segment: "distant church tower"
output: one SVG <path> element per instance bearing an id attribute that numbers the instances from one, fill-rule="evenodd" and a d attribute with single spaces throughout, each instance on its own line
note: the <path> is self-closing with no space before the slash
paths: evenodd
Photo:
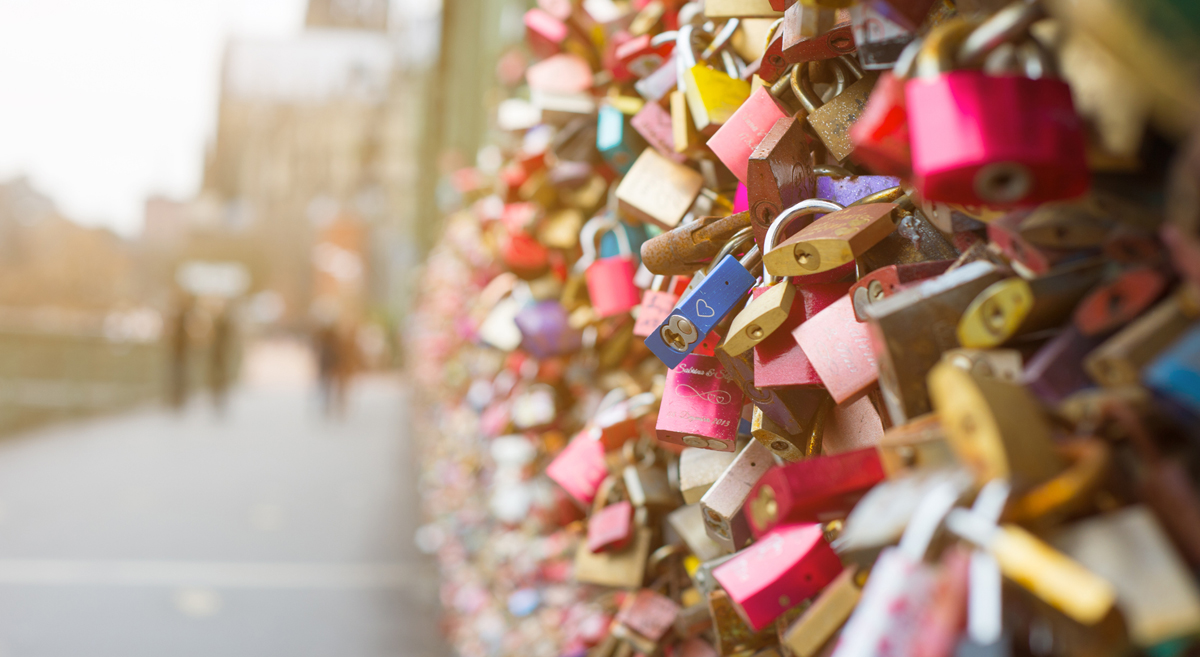
<path id="1" fill-rule="evenodd" d="M 305 26 L 311 28 L 336 28 L 386 31 L 388 18 L 388 0 L 309 0 Z"/>

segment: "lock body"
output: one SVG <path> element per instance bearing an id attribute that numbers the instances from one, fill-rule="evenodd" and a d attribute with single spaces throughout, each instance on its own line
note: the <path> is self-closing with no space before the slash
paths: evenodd
<path id="1" fill-rule="evenodd" d="M 816 524 L 795 524 L 782 527 L 763 536 L 752 546 L 713 570 L 713 575 L 729 595 L 751 627 L 755 629 L 762 629 L 792 607 L 816 594 L 842 572 L 843 567 L 836 554 L 825 540 L 821 526 Z"/>
<path id="2" fill-rule="evenodd" d="M 645 345 L 670 368 L 676 368 L 693 351 L 699 343 L 730 311 L 755 283 L 755 277 L 732 256 L 727 256 L 706 275 L 702 282 L 685 295 L 656 331 L 646 338 Z"/>
<path id="3" fill-rule="evenodd" d="M 567 310 L 556 300 L 545 300 L 522 309 L 515 317 L 515 322 L 522 335 L 521 346 L 537 359 L 545 359 L 574 352 L 582 346 L 582 334 L 569 326 Z"/>
<path id="4" fill-rule="evenodd" d="M 587 531 L 587 541 L 588 549 L 593 552 L 618 551 L 628 546 L 633 537 L 633 505 L 628 501 L 621 501 L 605 507 L 598 512 L 591 515 L 588 520 Z"/>
<path id="5" fill-rule="evenodd" d="M 806 350 L 796 341 L 795 332 L 805 323 L 811 320 L 847 293 L 849 283 L 828 283 L 798 286 L 796 291 L 791 310 L 781 326 L 754 348 L 755 362 L 755 379 L 760 387 L 805 386 L 821 386 L 825 385 Z"/>
<path id="6" fill-rule="evenodd" d="M 748 496 L 745 508 L 750 527 L 755 536 L 761 537 L 776 527 L 790 523 L 822 522 L 845 517 L 858 501 L 874 486 L 886 478 L 878 452 L 874 447 L 835 455 L 815 457 L 773 469 L 762 477 Z"/>
<path id="7" fill-rule="evenodd" d="M 808 357 L 809 362 L 836 403 L 840 404 L 859 397 L 875 384 L 878 379 L 878 369 L 875 351 L 868 326 L 857 321 L 854 314 L 853 302 L 849 295 L 844 295 L 795 329 L 792 337 Z"/>
<path id="8" fill-rule="evenodd" d="M 785 209 L 813 196 L 816 181 L 812 165 L 812 149 L 802 121 L 789 117 L 777 120 L 749 156 L 746 183 L 750 214 L 756 242 L 762 249 L 767 230 L 776 217 Z M 786 238 L 804 226 L 802 220 L 793 224 L 780 237 Z"/>
<path id="9" fill-rule="evenodd" d="M 706 143 L 721 162 L 725 164 L 738 180 L 743 183 L 747 181 L 749 160 L 753 151 L 762 141 L 778 120 L 787 118 L 788 114 L 771 95 L 767 88 L 763 87 L 754 92 L 715 133 Z"/>
<path id="10" fill-rule="evenodd" d="M 596 496 L 601 484 L 608 475 L 604 446 L 601 442 L 590 437 L 585 432 L 578 435 L 553 459 L 546 469 L 547 476 L 561 487 L 579 503 L 586 506 L 591 505 Z"/>
<path id="11" fill-rule="evenodd" d="M 740 387 L 726 376 L 723 367 L 715 357 L 692 354 L 681 361 L 680 365 L 668 372 L 656 428 L 656 436 L 662 442 L 729 452 L 734 451 L 739 420 L 742 412 L 743 396 Z"/>
<path id="12" fill-rule="evenodd" d="M 633 281 L 636 270 L 636 264 L 633 256 L 614 256 L 600 259 L 590 265 L 586 272 L 587 287 L 593 306 L 598 317 L 608 317 L 627 312 L 638 306 L 640 302 L 640 294 Z"/>
<path id="13" fill-rule="evenodd" d="M 924 198 L 954 203 L 1005 206 L 1028 205 L 1078 196 L 1086 191 L 1090 182 L 1083 128 L 1072 102 L 1069 86 L 1059 80 L 987 75 L 974 71 L 952 71 L 933 78 L 910 80 L 906 87 L 914 183 Z"/>
<path id="14" fill-rule="evenodd" d="M 668 230 L 678 225 L 699 194 L 703 184 L 702 175 L 692 169 L 662 156 L 655 149 L 644 149 L 628 173 L 617 187 L 616 194 L 621 210 L 640 220 Z"/>

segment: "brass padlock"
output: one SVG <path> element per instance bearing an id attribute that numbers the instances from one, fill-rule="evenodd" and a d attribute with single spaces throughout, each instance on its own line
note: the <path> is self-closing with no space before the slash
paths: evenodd
<path id="1" fill-rule="evenodd" d="M 782 641 L 795 657 L 814 657 L 827 642 L 839 631 L 856 607 L 861 596 L 861 589 L 866 580 L 867 573 L 849 566 L 815 598 L 812 603 L 794 623 L 789 626 Z"/>
<path id="2" fill-rule="evenodd" d="M 997 347 L 1015 337 L 1057 327 L 1069 320 L 1078 302 L 1100 281 L 1104 271 L 1104 262 L 1095 260 L 1089 260 L 1061 267 L 1031 280 L 1012 278 L 995 283 L 980 293 L 965 311 L 958 327 L 958 339 L 965 348 L 988 348 Z"/>
<path id="3" fill-rule="evenodd" d="M 700 194 L 703 184 L 703 177 L 695 170 L 667 159 L 653 149 L 648 148 L 643 151 L 617 187 L 615 193 L 621 211 L 639 220 L 653 224 L 668 231 L 678 225 Z"/>
<path id="4" fill-rule="evenodd" d="M 1021 385 L 975 374 L 948 363 L 939 363 L 929 372 L 929 393 L 952 447 L 962 462 L 975 473 L 980 483 L 999 478 L 1010 479 L 1014 490 L 1022 491 L 1049 480 L 1062 470 L 1062 461 L 1054 450 L 1050 426 L 1033 396 Z"/>
<path id="5" fill-rule="evenodd" d="M 763 260 L 766 271 L 775 276 L 802 276 L 826 272 L 853 261 L 896 229 L 896 213 L 899 207 L 893 203 L 875 203 L 849 207 L 823 216 L 786 240 L 764 253 Z"/>
<path id="6" fill-rule="evenodd" d="M 906 424 L 898 425 L 887 430 L 881 439 L 878 448 L 882 465 L 889 478 L 896 478 L 914 471 L 948 467 L 955 464 L 956 458 L 949 445 L 937 414 L 930 413 L 909 420 Z"/>
<path id="7" fill-rule="evenodd" d="M 864 74 L 857 61 L 844 55 L 833 61 L 843 65 L 835 67 L 841 76 L 842 66 L 860 78 L 827 103 L 823 103 L 815 91 L 808 77 L 808 66 L 798 66 L 793 69 L 791 80 L 794 93 L 807 113 L 807 119 L 833 159 L 841 163 L 852 153 L 854 147 L 849 135 L 850 128 L 862 113 L 878 75 L 875 71 Z"/>
<path id="8" fill-rule="evenodd" d="M 585 541 L 581 541 L 575 556 L 574 578 L 579 582 L 621 588 L 639 588 L 644 580 L 646 563 L 650 554 L 652 531 L 647 525 L 647 512 L 645 508 L 635 511 L 635 522 L 634 535 L 630 545 L 621 551 L 592 552 Z"/>

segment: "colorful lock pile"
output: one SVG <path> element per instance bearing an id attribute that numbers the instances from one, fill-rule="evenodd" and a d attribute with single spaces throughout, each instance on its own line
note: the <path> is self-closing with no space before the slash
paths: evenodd
<path id="1" fill-rule="evenodd" d="M 524 17 L 532 63 L 496 115 L 503 138 L 476 167 L 455 173 L 445 236 L 430 258 L 410 338 L 411 364 L 423 401 L 425 525 L 417 542 L 439 557 L 448 637 L 463 656 L 721 656 L 1180 655 L 1200 650 L 1200 487 L 1200 155 L 1198 63 L 1179 33 L 1200 33 L 1200 17 L 1184 3 L 871 0 L 542 1 Z"/>

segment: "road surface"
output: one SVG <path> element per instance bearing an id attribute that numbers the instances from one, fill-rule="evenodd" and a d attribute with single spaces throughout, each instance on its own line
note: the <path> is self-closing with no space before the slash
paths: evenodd
<path id="1" fill-rule="evenodd" d="M 198 399 L 180 414 L 152 408 L 112 418 L 55 427 L 0 440 L 0 657 L 274 657 L 435 657 L 449 652 L 437 636 L 436 575 L 432 562 L 413 547 L 413 532 L 419 523 L 415 455 L 407 420 L 406 393 L 399 381 L 379 378 L 361 382 L 353 393 L 346 419 L 336 422 L 320 417 L 310 382 L 299 376 L 256 377 L 234 393 L 224 417 L 217 417 L 205 399 Z"/>

